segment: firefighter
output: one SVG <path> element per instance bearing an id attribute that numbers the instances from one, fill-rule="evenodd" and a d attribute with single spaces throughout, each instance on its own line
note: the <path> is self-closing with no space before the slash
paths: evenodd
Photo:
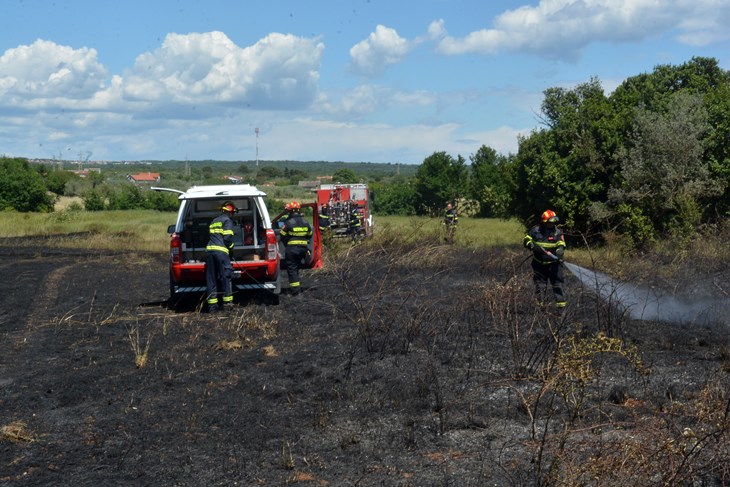
<path id="1" fill-rule="evenodd" d="M 318 218 L 318 224 L 320 231 L 324 233 L 330 229 L 331 222 L 330 217 L 330 211 L 328 205 L 321 206 Z"/>
<path id="2" fill-rule="evenodd" d="M 557 308 L 562 309 L 567 305 L 563 289 L 564 277 L 564 266 L 563 262 L 565 247 L 564 234 L 557 226 L 559 219 L 553 210 L 547 209 L 541 216 L 540 223 L 529 230 L 523 240 L 523 246 L 533 252 L 532 267 L 535 286 L 538 301 L 542 302 L 549 283 L 552 287 L 554 297 Z"/>
<path id="3" fill-rule="evenodd" d="M 281 239 L 285 245 L 285 258 L 290 290 L 291 295 L 298 295 L 301 291 L 301 284 L 299 274 L 300 268 L 309 250 L 309 243 L 312 237 L 313 233 L 311 226 L 308 222 L 304 220 L 301 214 L 301 206 L 297 201 L 293 201 L 285 206 L 288 216 L 280 232 Z"/>
<path id="4" fill-rule="evenodd" d="M 361 239 L 362 227 L 362 218 L 358 209 L 356 205 L 352 205 L 349 218 L 348 229 L 350 235 L 353 241 L 358 241 Z"/>
<path id="5" fill-rule="evenodd" d="M 238 211 L 233 203 L 229 201 L 223 204 L 221 208 L 221 215 L 212 220 L 209 226 L 209 239 L 206 247 L 205 268 L 206 272 L 207 298 L 208 311 L 213 314 L 219 310 L 219 295 L 222 295 L 220 305 L 224 307 L 231 304 L 233 300 L 232 285 L 232 276 L 233 272 L 230 258 L 234 245 L 233 238 L 234 234 L 232 216 Z"/>
<path id="6" fill-rule="evenodd" d="M 444 224 L 446 228 L 446 236 L 445 240 L 449 243 L 453 241 L 454 236 L 458 222 L 458 215 L 455 209 L 451 203 L 448 202 L 444 218 Z"/>

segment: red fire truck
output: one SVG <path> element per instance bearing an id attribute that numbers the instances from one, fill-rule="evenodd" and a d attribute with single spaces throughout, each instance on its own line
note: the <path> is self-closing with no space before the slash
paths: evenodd
<path id="1" fill-rule="evenodd" d="M 360 183 L 356 184 L 346 184 L 336 183 L 334 184 L 321 184 L 319 188 L 315 190 L 318 207 L 327 211 L 330 217 L 331 231 L 334 236 L 350 236 L 349 228 L 351 215 L 354 210 L 359 215 L 362 227 L 361 236 L 371 236 L 373 227 L 373 219 L 370 209 L 370 203 L 372 196 L 368 189 L 367 184 Z"/>

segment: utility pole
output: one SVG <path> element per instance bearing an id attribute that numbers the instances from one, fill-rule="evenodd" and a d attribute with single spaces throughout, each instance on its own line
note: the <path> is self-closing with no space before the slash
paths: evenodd
<path id="1" fill-rule="evenodd" d="M 259 136 L 259 128 L 257 127 L 255 128 L 256 140 L 256 171 L 255 176 L 257 177 L 258 175 L 259 160 L 258 162 L 259 155 L 259 148 L 258 144 Z"/>

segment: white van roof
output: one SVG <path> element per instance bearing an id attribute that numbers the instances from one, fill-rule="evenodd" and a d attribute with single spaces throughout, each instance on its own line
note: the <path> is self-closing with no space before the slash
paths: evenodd
<path id="1" fill-rule="evenodd" d="M 220 185 L 194 186 L 190 188 L 184 193 L 180 194 L 179 199 L 202 198 L 221 196 L 225 197 L 248 196 L 266 196 L 266 193 L 251 185 L 247 184 L 238 184 L 236 185 Z"/>

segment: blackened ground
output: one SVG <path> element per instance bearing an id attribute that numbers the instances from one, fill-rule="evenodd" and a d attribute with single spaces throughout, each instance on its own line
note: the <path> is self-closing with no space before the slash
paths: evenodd
<path id="1" fill-rule="evenodd" d="M 220 486 L 237 485 L 424 486 L 592 484 L 600 477 L 605 485 L 728 485 L 728 443 L 728 328 L 632 322 L 601 305 L 569 275 L 567 284 L 570 306 L 563 315 L 534 303 L 526 255 L 516 249 L 469 251 L 425 241 L 414 247 L 391 242 L 360 244 L 329 259 L 324 269 L 303 274 L 304 294 L 295 297 L 284 294 L 277 306 L 259 304 L 266 301 L 239 295 L 234 312 L 216 315 L 199 314 L 195 304 L 168 310 L 166 255 L 51 250 L 38 246 L 17 248 L 7 240 L 0 242 L 0 300 L 0 485 L 137 485 Z"/>

